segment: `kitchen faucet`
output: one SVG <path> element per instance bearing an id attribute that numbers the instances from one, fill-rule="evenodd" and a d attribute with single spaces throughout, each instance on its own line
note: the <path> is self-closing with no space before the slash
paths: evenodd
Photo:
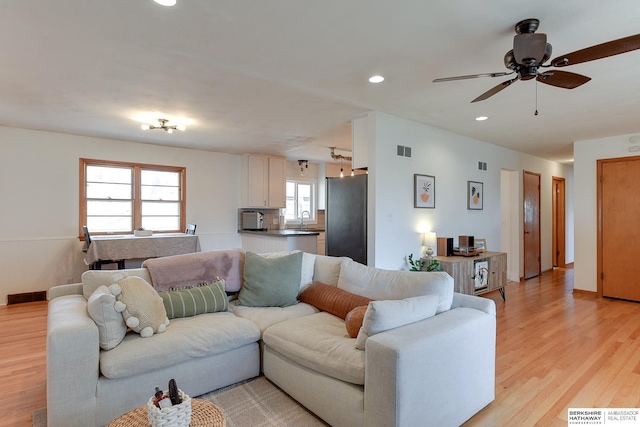
<path id="1" fill-rule="evenodd" d="M 308 216 L 309 219 L 310 217 L 310 212 L 305 210 L 306 211 L 302 211 L 300 215 L 300 228 L 304 228 L 305 224 L 304 223 L 304 216 L 305 212 Z"/>

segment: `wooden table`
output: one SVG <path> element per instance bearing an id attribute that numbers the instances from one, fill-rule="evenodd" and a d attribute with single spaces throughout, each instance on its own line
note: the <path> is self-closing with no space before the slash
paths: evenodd
<path id="1" fill-rule="evenodd" d="M 189 427 L 226 427 L 226 421 L 222 411 L 215 405 L 207 401 L 199 399 L 191 399 L 192 415 Z M 148 421 L 147 406 L 143 405 L 123 415 L 109 423 L 106 427 L 150 427 L 151 425 Z"/>
<path id="2" fill-rule="evenodd" d="M 199 252 L 200 248 L 198 236 L 179 233 L 173 233 L 169 234 L 157 234 L 150 236 L 136 236 L 130 235 L 108 236 L 92 236 L 91 241 L 84 260 L 87 265 L 91 265 L 100 260 L 112 260 L 145 259 Z"/>

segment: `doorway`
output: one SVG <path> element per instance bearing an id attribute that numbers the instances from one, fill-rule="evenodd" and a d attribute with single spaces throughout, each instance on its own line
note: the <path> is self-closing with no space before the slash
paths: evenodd
<path id="1" fill-rule="evenodd" d="M 598 222 L 597 237 L 597 261 L 598 295 L 635 301 L 640 301 L 640 284 L 637 279 L 640 274 L 640 264 L 637 260 L 638 249 L 640 249 L 640 229 L 636 225 L 638 213 L 640 209 L 640 199 L 638 195 L 637 184 L 640 180 L 640 157 L 627 157 L 623 158 L 597 160 L 598 185 L 597 206 Z"/>
<path id="2" fill-rule="evenodd" d="M 540 216 L 540 186 L 541 174 L 524 171 L 523 184 L 523 230 L 524 234 L 523 238 L 524 256 L 524 279 L 528 279 L 540 275 L 541 271 Z"/>
<path id="3" fill-rule="evenodd" d="M 553 267 L 560 267 L 564 266 L 566 262 L 565 259 L 565 179 L 560 177 L 552 177 L 552 257 Z"/>

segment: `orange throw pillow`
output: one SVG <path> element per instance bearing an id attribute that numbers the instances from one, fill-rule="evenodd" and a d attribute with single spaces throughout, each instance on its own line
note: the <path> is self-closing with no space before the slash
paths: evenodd
<path id="1" fill-rule="evenodd" d="M 359 306 L 350 311 L 347 315 L 345 319 L 345 324 L 347 331 L 348 335 L 352 338 L 356 338 L 363 323 L 363 321 L 368 305 Z"/>
<path id="2" fill-rule="evenodd" d="M 368 298 L 345 291 L 336 287 L 319 282 L 315 282 L 299 295 L 299 300 L 312 305 L 320 310 L 327 312 L 346 320 L 347 315 L 356 307 L 365 306 L 365 312 L 367 304 L 372 300 Z M 358 325 L 354 335 L 348 334 L 353 338 L 356 336 L 362 322 L 360 319 L 360 325 Z"/>

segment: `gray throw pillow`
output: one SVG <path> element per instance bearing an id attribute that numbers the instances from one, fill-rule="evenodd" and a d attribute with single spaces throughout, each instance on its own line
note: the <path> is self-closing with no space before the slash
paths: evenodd
<path id="1" fill-rule="evenodd" d="M 244 283 L 238 295 L 238 305 L 257 307 L 284 307 L 296 304 L 301 282 L 301 274 L 303 253 L 299 252 L 276 258 L 268 259 L 251 252 L 246 252 L 244 271 Z"/>

